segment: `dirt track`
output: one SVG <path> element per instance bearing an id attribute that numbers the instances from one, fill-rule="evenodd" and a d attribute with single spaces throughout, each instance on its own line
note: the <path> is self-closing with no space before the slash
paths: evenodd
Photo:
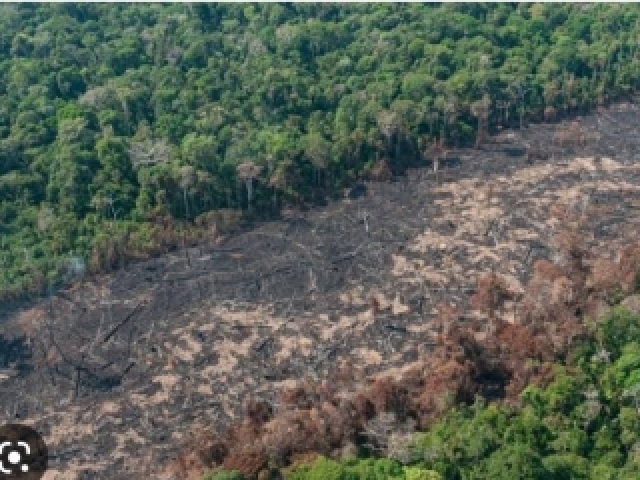
<path id="1" fill-rule="evenodd" d="M 428 169 L 417 170 L 390 184 L 368 184 L 366 195 L 305 214 L 265 224 L 222 240 L 213 248 L 190 250 L 190 267 L 183 252 L 140 264 L 113 275 L 98 278 L 17 315 L 0 326 L 0 423 L 17 420 L 33 425 L 44 433 L 53 456 L 47 478 L 159 478 L 163 467 L 197 425 L 223 426 L 239 416 L 249 395 L 275 400 L 278 390 L 303 378 L 325 378 L 345 361 L 362 369 L 363 376 L 405 365 L 429 353 L 439 306 L 456 305 L 471 316 L 467 301 L 479 273 L 494 270 L 509 279 L 515 289 L 526 280 L 532 260 L 554 255 L 550 239 L 568 210 L 584 220 L 593 248 L 604 252 L 637 237 L 640 218 L 640 134 L 640 111 L 633 107 L 619 108 L 583 119 L 582 127 L 602 135 L 578 151 L 555 149 L 552 158 L 530 164 L 522 157 L 509 155 L 504 146 L 491 145 L 482 150 L 452 152 L 436 178 Z M 533 126 L 510 141 L 549 146 L 555 126 Z M 370 305 L 375 295 L 382 311 L 374 315 Z"/>

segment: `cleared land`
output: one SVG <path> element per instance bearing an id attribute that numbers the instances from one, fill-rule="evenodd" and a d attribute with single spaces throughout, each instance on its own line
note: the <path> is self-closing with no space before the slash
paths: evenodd
<path id="1" fill-rule="evenodd" d="M 346 363 L 361 370 L 363 378 L 409 364 L 429 355 L 441 309 L 454 307 L 466 316 L 479 316 L 468 304 L 479 275 L 492 270 L 506 277 L 515 291 L 527 281 L 533 260 L 554 256 L 553 234 L 569 217 L 581 219 L 591 249 L 604 254 L 638 238 L 640 217 L 640 110 L 628 104 L 578 121 L 587 145 L 571 148 L 555 134 L 563 125 L 542 125 L 501 137 L 483 149 L 450 152 L 436 175 L 429 169 L 417 169 L 389 184 L 367 184 L 359 196 L 304 214 L 296 214 L 223 238 L 214 246 L 183 252 L 142 263 L 112 275 L 96 278 L 12 316 L 0 326 L 0 424 L 15 419 L 35 426 L 45 434 L 53 457 L 47 478 L 156 478 L 181 445 L 198 426 L 225 426 L 242 415 L 247 398 L 277 399 L 279 391 L 301 380 L 326 378 Z M 515 148 L 527 144 L 549 154 L 549 159 L 527 160 Z"/>

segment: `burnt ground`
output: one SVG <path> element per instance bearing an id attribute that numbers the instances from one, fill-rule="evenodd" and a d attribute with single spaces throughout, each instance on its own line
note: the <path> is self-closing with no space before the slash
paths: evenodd
<path id="1" fill-rule="evenodd" d="M 345 363 L 361 371 L 363 377 L 398 368 L 429 355 L 440 307 L 456 306 L 468 316 L 479 316 L 467 304 L 479 274 L 492 270 L 503 275 L 516 290 L 526 281 L 534 259 L 554 257 L 553 233 L 562 226 L 563 210 L 582 220 L 587 242 L 597 251 L 608 252 L 637 238 L 640 223 L 640 109 L 628 104 L 579 120 L 584 132 L 596 133 L 583 148 L 560 148 L 552 145 L 553 134 L 561 125 L 537 125 L 478 150 L 451 151 L 436 175 L 427 168 L 410 171 L 407 176 L 386 184 L 368 183 L 359 196 L 309 212 L 266 223 L 220 240 L 216 245 L 185 251 L 135 265 L 114 274 L 91 279 L 11 316 L 0 328 L 0 423 L 19 421 L 36 427 L 46 438 L 52 457 L 46 479 L 102 479 L 161 478 L 164 466 L 201 425 L 221 428 L 242 416 L 246 399 L 259 397 L 277 403 L 278 392 L 302 379 L 324 379 Z M 527 143 L 550 152 L 550 158 L 528 161 L 516 148 Z M 375 314 L 371 306 L 374 296 L 381 308 Z"/>

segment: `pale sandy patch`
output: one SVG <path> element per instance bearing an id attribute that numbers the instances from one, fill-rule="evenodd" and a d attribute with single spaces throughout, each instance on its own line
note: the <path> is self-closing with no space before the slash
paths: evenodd
<path id="1" fill-rule="evenodd" d="M 434 327 L 434 325 L 429 323 L 430 322 L 423 322 L 425 323 L 415 324 L 411 324 L 407 326 L 407 330 L 411 333 L 423 333 L 432 331 Z"/>
<path id="2" fill-rule="evenodd" d="M 322 330 L 321 334 L 324 341 L 328 341 L 332 339 L 336 333 L 340 331 L 351 330 L 361 331 L 369 327 L 376 318 L 370 308 L 367 311 L 361 312 L 354 316 L 341 315 L 338 320 Z"/>
<path id="3" fill-rule="evenodd" d="M 136 445 L 144 446 L 148 443 L 141 435 L 130 427 L 125 433 L 119 434 L 121 433 L 115 434 L 116 446 L 112 454 L 112 458 L 115 459 L 123 458 L 124 460 L 125 467 L 128 466 L 130 470 L 132 469 L 139 460 L 136 456 L 132 455 L 131 448 L 132 441 Z"/>
<path id="4" fill-rule="evenodd" d="M 82 444 L 83 437 L 89 437 L 95 434 L 95 423 L 83 423 L 78 421 L 79 408 L 72 408 L 64 414 L 58 417 L 58 423 L 52 426 L 50 433 L 46 436 L 45 440 L 47 444 L 52 446 L 72 440 L 77 444 Z"/>
<path id="5" fill-rule="evenodd" d="M 522 241 L 538 239 L 539 235 L 533 231 L 527 229 L 517 228 L 510 231 L 510 235 L 513 240 Z"/>
<path id="6" fill-rule="evenodd" d="M 490 220 L 497 219 L 504 216 L 504 210 L 497 206 L 492 206 L 488 207 L 479 203 L 475 203 L 472 207 L 471 205 L 469 214 L 472 216 L 472 221 L 476 222 L 484 220 Z"/>
<path id="7" fill-rule="evenodd" d="M 335 332 L 347 330 L 352 328 L 357 324 L 357 319 L 349 316 L 340 316 L 338 320 L 322 330 L 321 334 L 324 341 L 329 341 L 337 333 Z"/>
<path id="8" fill-rule="evenodd" d="M 425 263 L 422 259 L 409 261 L 406 257 L 394 254 L 392 255 L 393 265 L 392 273 L 399 277 L 405 277 L 401 280 L 413 283 L 419 283 L 423 279 L 434 284 L 442 284 L 447 282 L 447 276 L 433 266 L 425 265 Z"/>
<path id="9" fill-rule="evenodd" d="M 284 361 L 293 355 L 310 356 L 313 345 L 313 339 L 306 337 L 283 337 L 278 338 L 278 341 L 280 348 L 276 354 L 275 357 L 276 362 Z"/>
<path id="10" fill-rule="evenodd" d="M 475 256 L 470 259 L 470 263 L 476 265 L 484 260 L 488 260 L 492 262 L 498 263 L 502 260 L 497 254 L 493 253 L 491 249 L 487 247 L 478 247 Z"/>
<path id="11" fill-rule="evenodd" d="M 487 336 L 487 332 L 483 331 L 478 331 L 474 332 L 474 334 L 475 339 L 479 342 L 483 342 L 486 340 Z"/>
<path id="12" fill-rule="evenodd" d="M 415 252 L 426 253 L 431 249 L 438 248 L 439 250 L 441 245 L 445 245 L 443 249 L 452 249 L 453 247 L 470 248 L 474 247 L 475 245 L 468 241 L 457 238 L 464 233 L 464 230 L 456 232 L 456 236 L 445 236 L 427 229 L 424 233 L 416 236 L 408 246 L 409 250 Z M 464 224 L 457 226 L 460 228 L 465 226 Z"/>
<path id="13" fill-rule="evenodd" d="M 357 306 L 361 306 L 366 304 L 367 302 L 364 298 L 363 294 L 365 289 L 361 286 L 357 286 L 341 294 L 339 298 L 341 302 L 349 305 Z"/>
<path id="14" fill-rule="evenodd" d="M 374 350 L 366 348 L 357 348 L 353 350 L 353 354 L 359 358 L 363 361 L 368 365 L 377 365 L 382 363 L 382 357 L 380 353 Z"/>
<path id="15" fill-rule="evenodd" d="M 516 324 L 516 319 L 515 302 L 505 302 L 504 306 L 504 310 L 502 314 L 501 313 L 501 318 L 508 323 L 512 324 Z"/>
<path id="16" fill-rule="evenodd" d="M 247 356 L 251 347 L 258 339 L 258 335 L 255 332 L 241 342 L 235 342 L 230 340 L 216 341 L 211 346 L 218 356 L 218 364 L 204 368 L 200 373 L 206 377 L 210 377 L 222 373 L 230 373 L 238 364 L 237 356 Z"/>
<path id="17" fill-rule="evenodd" d="M 177 345 L 177 344 L 173 346 L 172 351 L 173 354 L 182 360 L 186 362 L 192 362 L 197 354 L 199 354 L 202 350 L 202 344 L 194 339 L 190 332 L 179 337 L 179 339 L 188 345 L 184 348 Z"/>
<path id="18" fill-rule="evenodd" d="M 71 461 L 66 466 L 64 471 L 50 468 L 45 473 L 41 480 L 77 480 L 80 474 L 87 471 L 92 472 L 96 475 L 92 478 L 100 478 L 97 474 L 110 466 L 110 462 L 106 461 L 93 461 L 90 463 L 82 463 L 75 461 Z M 83 478 L 87 478 L 85 475 Z"/>
<path id="19" fill-rule="evenodd" d="M 620 163 L 608 157 L 605 157 L 601 159 L 601 168 L 606 171 L 609 172 L 616 170 L 624 169 L 625 167 Z M 637 166 L 634 167 L 637 168 Z"/>
<path id="20" fill-rule="evenodd" d="M 502 273 L 501 277 L 505 282 L 509 291 L 514 292 L 512 293 L 520 294 L 524 292 L 524 289 L 520 281 L 513 275 Z"/>
<path id="21" fill-rule="evenodd" d="M 109 415 L 117 413 L 120 411 L 120 407 L 117 403 L 109 401 L 107 401 L 102 404 L 100 408 L 100 413 L 105 415 Z"/>
<path id="22" fill-rule="evenodd" d="M 398 380 L 402 379 L 408 372 L 416 368 L 416 367 L 424 369 L 424 363 L 420 361 L 411 362 L 399 367 L 395 367 L 387 369 L 379 373 L 373 375 L 368 378 L 372 380 L 378 378 L 390 378 Z M 428 372 L 425 372 L 425 375 L 428 375 Z M 395 358 L 402 358 L 399 356 Z"/>
<path id="23" fill-rule="evenodd" d="M 355 316 L 355 320 L 353 324 L 356 331 L 364 330 L 372 324 L 375 319 L 372 310 L 367 310 L 367 311 L 359 313 Z"/>
<path id="24" fill-rule="evenodd" d="M 394 298 L 392 305 L 392 313 L 395 315 L 406 313 L 410 310 L 408 306 L 402 303 L 399 296 L 397 294 Z"/>
<path id="25" fill-rule="evenodd" d="M 261 306 L 251 309 L 244 309 L 237 311 L 231 311 L 223 305 L 217 305 L 210 310 L 211 314 L 221 318 L 227 322 L 232 323 L 266 326 L 277 328 L 283 324 L 285 320 L 279 317 L 274 317 L 268 310 L 266 306 Z M 203 331 L 212 331 L 220 327 L 214 320 L 199 327 L 198 330 Z"/>
<path id="26" fill-rule="evenodd" d="M 170 392 L 166 390 L 160 390 L 154 394 L 150 395 L 134 393 L 131 394 L 131 398 L 137 405 L 142 406 L 148 406 L 157 405 L 163 403 L 168 402 L 170 398 Z"/>
<path id="27" fill-rule="evenodd" d="M 45 323 L 46 315 L 44 309 L 37 307 L 20 312 L 15 316 L 13 321 L 18 328 L 17 335 L 25 334 L 28 337 L 32 337 L 33 335 L 37 334 L 38 330 L 42 328 Z"/>
<path id="28" fill-rule="evenodd" d="M 48 469 L 42 477 L 41 480 L 78 480 L 78 473 L 67 470 L 66 468 L 64 472 L 59 470 L 55 469 L 48 468 Z"/>
<path id="29" fill-rule="evenodd" d="M 170 399 L 171 393 L 181 378 L 179 375 L 171 374 L 162 374 L 164 375 L 153 376 L 151 382 L 154 383 L 159 383 L 162 387 L 162 389 L 152 395 L 141 394 L 132 392 L 131 397 L 138 405 L 145 406 L 155 405 L 166 402 Z"/>
<path id="30" fill-rule="evenodd" d="M 207 383 L 201 383 L 197 385 L 196 392 L 203 395 L 213 395 L 213 390 L 211 385 Z"/>
<path id="31" fill-rule="evenodd" d="M 276 389 L 291 389 L 295 388 L 300 384 L 299 380 L 293 379 L 285 379 L 285 380 L 274 382 L 273 385 Z"/>

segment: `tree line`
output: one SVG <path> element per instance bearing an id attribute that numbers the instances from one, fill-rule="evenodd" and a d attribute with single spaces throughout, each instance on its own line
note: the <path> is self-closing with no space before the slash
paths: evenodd
<path id="1" fill-rule="evenodd" d="M 82 260 L 90 271 L 105 271 L 131 259 L 162 252 L 193 240 L 239 210 L 249 215 L 272 214 L 284 206 L 323 201 L 360 177 L 373 178 L 438 156 L 444 148 L 480 144 L 491 131 L 503 127 L 523 128 L 528 121 L 550 120 L 585 111 L 634 94 L 639 86 L 640 47 L 638 6 L 633 4 L 502 4 L 364 4 L 255 4 L 233 5 L 193 4 L 119 5 L 77 4 L 5 4 L 0 9 L 0 288 L 6 296 L 28 290 L 39 292 L 51 283 L 71 276 L 70 261 Z"/>

